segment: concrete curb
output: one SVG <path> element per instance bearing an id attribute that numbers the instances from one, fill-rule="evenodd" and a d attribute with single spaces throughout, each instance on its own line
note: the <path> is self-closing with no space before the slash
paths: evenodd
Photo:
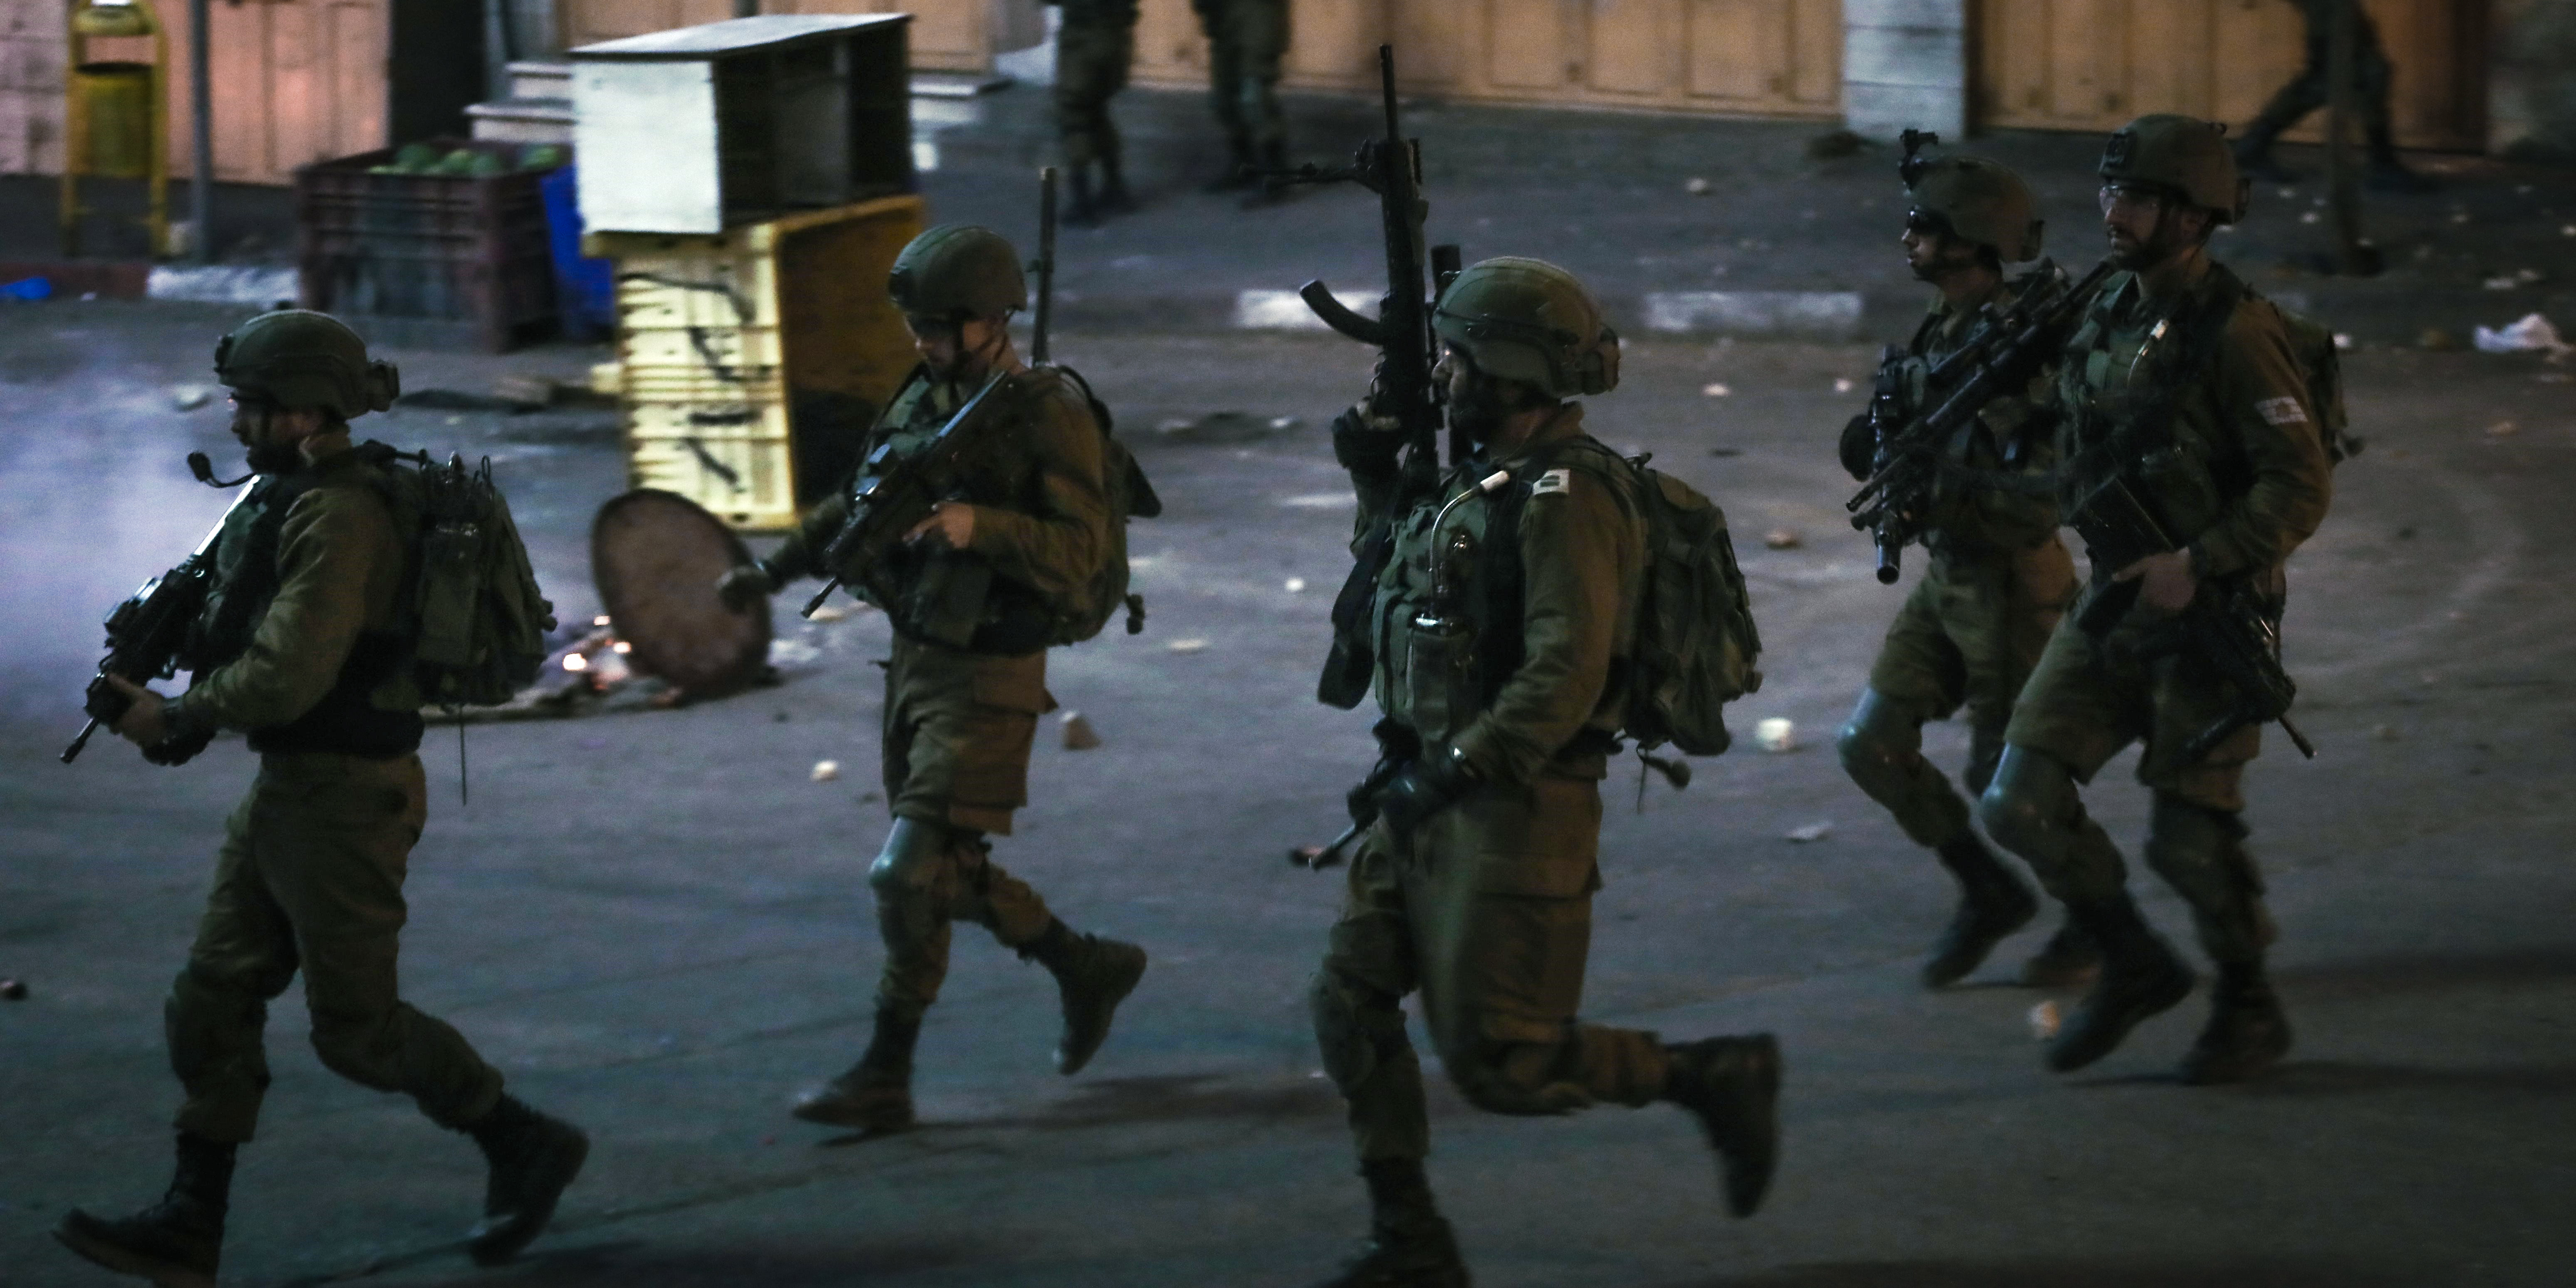
<path id="1" fill-rule="evenodd" d="M 149 273 L 144 294 L 149 299 L 241 304 L 263 306 L 300 299 L 300 271 L 292 267 L 207 265 L 190 267 L 154 266 Z"/>

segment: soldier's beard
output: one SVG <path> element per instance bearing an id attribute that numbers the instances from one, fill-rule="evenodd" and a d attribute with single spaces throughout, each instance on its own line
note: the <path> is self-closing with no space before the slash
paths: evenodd
<path id="1" fill-rule="evenodd" d="M 1508 417 L 1523 409 L 1499 381 L 1480 375 L 1465 381 L 1449 401 L 1449 413 L 1451 424 L 1478 445 L 1486 444 L 1499 430 Z"/>
<path id="2" fill-rule="evenodd" d="M 296 445 L 261 442 L 246 447 L 244 460 L 252 471 L 262 474 L 278 474 L 292 471 L 303 464 L 303 458 Z"/>

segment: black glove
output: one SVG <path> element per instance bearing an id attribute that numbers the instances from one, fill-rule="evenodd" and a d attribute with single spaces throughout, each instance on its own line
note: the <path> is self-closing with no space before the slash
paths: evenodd
<path id="1" fill-rule="evenodd" d="M 1410 853 L 1413 832 L 1422 824 L 1469 793 L 1479 782 L 1474 772 L 1456 748 L 1442 748 L 1406 764 L 1376 792 L 1375 801 L 1380 816 L 1401 853 Z"/>
<path id="2" fill-rule="evenodd" d="M 1865 481 L 1870 478 L 1876 449 L 1876 438 L 1869 415 L 1855 415 L 1847 424 L 1840 437 L 1839 452 L 1840 462 L 1856 481 Z"/>
<path id="3" fill-rule="evenodd" d="M 1389 418 L 1371 414 L 1364 403 L 1345 409 L 1332 424 L 1332 439 L 1337 463 L 1356 473 L 1375 474 L 1390 472 L 1395 468 L 1398 454 L 1404 445 L 1404 436 Z"/>

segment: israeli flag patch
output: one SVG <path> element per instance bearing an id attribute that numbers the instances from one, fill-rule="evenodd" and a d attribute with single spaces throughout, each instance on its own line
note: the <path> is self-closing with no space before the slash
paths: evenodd
<path id="1" fill-rule="evenodd" d="M 1571 489 L 1571 468 L 1559 468 L 1546 471 L 1531 484 L 1531 496 L 1569 493 Z"/>
<path id="2" fill-rule="evenodd" d="M 2283 426 L 2307 423 L 2309 419 L 2296 398 L 2284 396 L 2256 401 L 2253 409 L 2270 425 Z"/>

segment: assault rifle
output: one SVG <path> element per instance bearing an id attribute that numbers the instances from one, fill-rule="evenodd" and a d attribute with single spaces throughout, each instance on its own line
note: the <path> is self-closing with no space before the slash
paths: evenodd
<path id="1" fill-rule="evenodd" d="M 199 616 L 214 580 L 214 547 L 232 513 L 246 502 L 257 485 L 256 477 L 243 482 L 223 516 L 182 563 L 151 579 L 112 609 L 105 620 L 105 655 L 85 691 L 84 708 L 89 721 L 59 757 L 65 765 L 75 761 L 99 726 L 113 726 L 130 708 L 133 701 L 109 682 L 112 675 L 140 684 L 173 677 L 180 668 L 190 629 Z M 172 740 L 144 750 L 147 758 L 157 764 L 180 764 L 204 749 L 207 738 Z M 189 464 L 201 480 L 212 481 L 211 467 L 203 453 L 190 453 Z"/>
<path id="2" fill-rule="evenodd" d="M 2238 706 L 2191 737 L 2182 750 L 2183 763 L 2195 763 L 2244 725 L 2277 722 L 2305 758 L 2315 757 L 2315 747 L 2287 716 L 2297 689 L 2280 662 L 2278 624 L 2250 588 L 2237 581 L 2203 580 L 2188 605 L 2140 653 L 2149 657 L 2182 651 L 2201 658 L 2237 693 Z M 2151 502 L 2117 469 L 2082 502 L 2071 520 L 2097 569 L 2123 569 L 2146 557 L 2181 549 Z M 2077 619 L 2078 627 L 2098 639 L 2107 635 L 2133 607 L 2144 583 L 2134 580 L 2097 586 Z"/>
<path id="3" fill-rule="evenodd" d="M 890 444 L 881 444 L 860 464 L 844 524 L 822 550 L 821 567 L 831 572 L 824 586 L 804 606 L 800 615 L 809 618 L 860 568 L 862 585 L 891 616 L 912 622 L 940 641 L 962 647 L 970 640 L 975 623 L 971 618 L 990 586 L 990 567 L 977 560 L 961 563 L 947 579 L 920 579 L 925 602 L 900 605 L 888 564 L 899 541 L 941 501 L 954 498 L 960 485 L 963 462 L 977 458 L 998 417 L 986 414 L 1010 399 L 1008 373 L 996 372 L 952 415 L 926 446 L 909 457 L 899 457 Z M 1057 215 L 1057 169 L 1051 166 L 1041 169 L 1039 258 L 1030 266 L 1037 280 L 1030 355 L 1033 368 L 1048 364 Z"/>
<path id="4" fill-rule="evenodd" d="M 1298 295 L 1330 329 L 1380 350 L 1371 402 L 1373 412 L 1394 419 L 1403 438 L 1402 495 L 1413 498 L 1436 489 L 1441 469 L 1440 436 L 1446 419 L 1430 376 L 1438 355 L 1430 320 L 1432 303 L 1461 269 L 1461 252 L 1453 244 L 1428 248 L 1429 290 L 1426 294 L 1425 224 L 1429 207 L 1420 192 L 1421 166 L 1419 143 L 1401 134 L 1392 45 L 1379 49 L 1384 136 L 1361 144 L 1351 165 L 1263 171 L 1264 176 L 1290 183 L 1356 182 L 1379 197 L 1387 286 L 1375 321 L 1346 308 L 1321 279 L 1304 283 Z M 1374 657 L 1364 620 L 1377 579 L 1392 551 L 1394 517 L 1408 507 L 1398 503 L 1362 542 L 1361 553 L 1334 606 L 1335 638 L 1317 694 L 1325 703 L 1348 710 L 1366 694 Z M 1446 455 L 1452 465 L 1464 460 L 1470 445 L 1453 430 Z"/>
<path id="5" fill-rule="evenodd" d="M 950 499 L 960 486 L 963 464 L 976 457 L 999 418 L 985 414 L 1007 381 L 1007 373 L 996 371 L 943 425 L 928 444 L 909 456 L 899 455 L 891 443 L 880 444 L 861 465 L 843 525 L 822 550 L 820 565 L 832 575 L 800 612 L 809 619 L 857 569 L 861 584 L 892 616 L 902 612 L 893 583 L 885 575 L 897 544 L 942 500 Z M 963 579 L 952 579 L 943 598 L 968 607 L 981 603 L 985 587 L 963 585 Z M 970 618 L 963 623 L 966 634 L 942 641 L 963 647 L 975 624 Z M 937 616 L 941 604 L 914 605 L 921 616 Z"/>
<path id="6" fill-rule="evenodd" d="M 2071 285 L 2055 274 L 2045 276 L 2005 312 L 1988 309 L 1962 345 L 1930 368 L 1926 378 L 1932 409 L 1900 424 L 1879 417 L 1896 403 L 1889 370 L 1881 369 L 1882 394 L 1872 399 L 1874 445 L 1869 479 L 1846 504 L 1854 528 L 1873 531 L 1878 554 L 1877 580 L 1891 584 L 1899 578 L 1902 547 L 1921 536 L 1930 513 L 1946 444 L 1993 400 L 2027 385 L 2061 346 L 2064 331 L 2114 266 L 2107 260 Z"/>

